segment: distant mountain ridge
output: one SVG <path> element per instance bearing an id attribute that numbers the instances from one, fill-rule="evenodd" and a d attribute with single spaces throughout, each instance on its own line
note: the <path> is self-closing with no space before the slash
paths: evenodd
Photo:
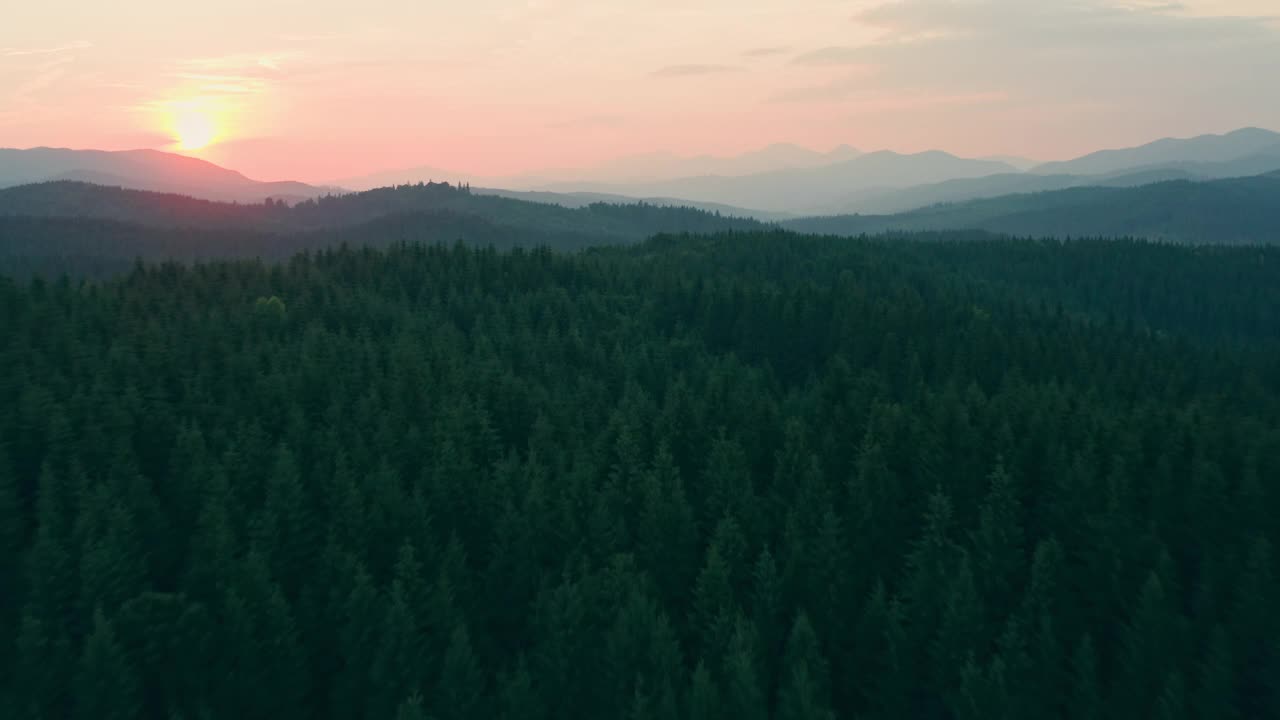
<path id="1" fill-rule="evenodd" d="M 660 182 L 627 184 L 557 183 L 541 188 L 554 192 L 597 192 L 631 196 L 671 197 L 700 202 L 711 202 L 775 212 L 801 214 L 827 206 L 854 191 L 883 186 L 907 186 L 947 179 L 974 177 L 1015 172 L 1013 167 L 1005 163 L 961 158 L 941 151 L 901 154 L 890 151 L 878 151 L 834 164 L 741 176 L 700 176 Z"/>
<path id="2" fill-rule="evenodd" d="M 859 213 L 864 214 L 899 213 L 940 203 L 952 203 L 1016 193 L 1037 192 L 1089 186 L 1130 187 L 1170 180 L 1208 180 L 1251 176 L 1280 169 L 1280 134 L 1258 129 L 1246 129 L 1221 136 L 1208 135 L 1186 140 L 1168 139 L 1129 150 L 1104 151 L 1070 161 L 1043 164 L 1028 172 L 998 174 L 974 178 L 962 178 L 907 187 L 880 187 L 850 193 L 840 200 L 816 211 L 821 214 Z M 1106 168 L 1106 172 L 1092 173 L 1086 171 Z"/>
<path id="3" fill-rule="evenodd" d="M 980 230 L 1020 236 L 1055 237 L 1134 237 L 1183 243 L 1280 244 L 1280 171 L 1253 177 L 1195 182 L 1182 179 L 1134 187 L 1079 187 L 1062 190 L 1014 194 L 953 204 L 943 204 L 893 215 L 853 215 L 807 218 L 783 222 L 783 226 L 798 232 L 841 235 L 872 234 L 891 231 L 950 230 Z"/>
<path id="4" fill-rule="evenodd" d="M 48 148 L 0 151 L 0 187 L 56 180 L 69 180 L 213 200 L 256 204 L 269 197 L 295 203 L 306 199 L 348 193 L 341 187 L 391 187 L 428 181 L 469 184 L 483 193 L 577 209 L 598 202 L 699 208 L 727 215 L 773 221 L 816 215 L 895 214 L 943 203 L 959 203 L 1017 193 L 1057 191 L 1077 187 L 1131 187 L 1171 180 L 1195 181 L 1250 176 L 1280 169 L 1280 133 L 1257 128 L 1245 128 L 1224 134 L 1164 139 L 1133 148 L 1097 151 L 1071 160 L 1037 164 L 1019 157 L 964 158 L 937 150 L 910 154 L 882 151 L 864 153 L 845 144 L 824 153 L 784 142 L 734 156 L 681 156 L 663 152 L 627 156 L 582 170 L 553 170 L 504 178 L 488 178 L 431 167 L 380 173 L 322 187 L 298 182 L 261 182 L 199 159 L 152 150 L 113 152 Z M 632 178 L 625 182 L 603 182 L 607 176 Z"/>
<path id="5" fill-rule="evenodd" d="M 71 265 L 95 267 L 94 275 L 108 276 L 129 269 L 134 259 L 186 261 L 221 258 L 285 260 L 297 252 L 322 250 L 340 245 L 384 247 L 397 243 L 462 243 L 500 248 L 546 247 L 561 251 L 576 251 L 595 246 L 635 243 L 661 233 L 713 233 L 731 230 L 760 230 L 767 226 L 750 219 L 724 217 L 699 210 L 640 204 L 621 205 L 598 203 L 576 209 L 472 193 L 463 188 L 442 184 L 399 187 L 305 201 L 291 207 L 276 203 L 251 205 L 215 202 L 179 196 L 61 181 L 0 189 L 0 265 L 57 273 Z"/>
<path id="6" fill-rule="evenodd" d="M 1181 163 L 1217 163 L 1231 161 L 1259 153 L 1273 153 L 1280 150 L 1280 133 L 1253 127 L 1241 129 L 1220 135 L 1203 135 L 1186 139 L 1166 138 L 1132 148 L 1097 151 L 1068 161 L 1044 163 L 1033 168 L 1031 172 L 1037 174 L 1101 175 L 1127 171 L 1134 168 Z"/>
<path id="7" fill-rule="evenodd" d="M 553 168 L 507 176 L 488 176 L 453 171 L 430 165 L 386 171 L 336 180 L 332 184 L 359 190 L 429 181 L 463 182 L 514 191 L 532 191 L 560 182 L 610 183 L 653 182 L 703 175 L 739 176 L 788 169 L 818 167 L 857 158 L 862 153 L 849 145 L 841 145 L 828 152 L 822 152 L 787 143 L 777 143 L 760 149 L 731 156 L 698 155 L 689 157 L 665 152 L 656 152 L 624 156 L 585 168 Z"/>
<path id="8" fill-rule="evenodd" d="M 29 149 L 0 149 L 0 188 L 56 180 L 75 180 L 138 190 L 183 194 L 213 200 L 256 203 L 271 198 L 293 201 L 335 193 L 339 188 L 315 186 L 293 181 L 265 182 L 253 180 L 240 173 L 197 158 L 154 150 L 102 151 L 42 147 Z"/>

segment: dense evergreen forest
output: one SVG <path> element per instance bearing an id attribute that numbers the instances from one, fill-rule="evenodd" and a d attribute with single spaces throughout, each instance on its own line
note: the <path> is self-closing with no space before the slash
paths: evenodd
<path id="1" fill-rule="evenodd" d="M 281 263 L 144 264 L 110 282 L 0 278 L 0 716 L 37 719 L 596 718 L 719 720 L 1076 718 L 1238 720 L 1280 717 L 1280 606 L 1276 552 L 1280 527 L 1280 252 L 1273 248 L 1192 248 L 1128 242 L 1023 242 L 970 234 L 852 240 L 743 232 L 711 236 L 674 236 L 572 254 L 445 245 L 320 249 Z"/>

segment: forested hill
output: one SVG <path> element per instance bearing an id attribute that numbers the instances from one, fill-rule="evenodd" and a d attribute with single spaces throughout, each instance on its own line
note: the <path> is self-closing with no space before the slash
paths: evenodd
<path id="1" fill-rule="evenodd" d="M 554 205 L 472 193 L 468 188 L 439 183 L 398 186 L 342 195 L 323 196 L 289 206 L 283 203 L 243 204 L 208 201 L 184 196 L 133 190 L 75 182 L 52 182 L 0 189 L 0 216 L 19 216 L 98 219 L 148 226 L 274 232 L 296 232 L 344 228 L 398 215 L 445 213 L 475 216 L 495 224 L 539 232 L 570 232 L 597 235 L 605 242 L 640 239 L 659 232 L 713 232 L 726 229 L 749 229 L 763 227 L 754 220 L 728 217 L 690 208 L 636 204 L 596 203 L 572 209 Z"/>
<path id="2" fill-rule="evenodd" d="M 1129 188 L 1088 187 L 1038 193 L 1012 195 L 954 204 L 938 205 L 895 215 L 855 215 L 809 218 L 782 222 L 784 227 L 802 232 L 845 235 L 901 230 L 978 229 L 1024 236 L 1051 237 L 1137 237 L 1187 243 L 1222 244 L 1280 243 L 1280 172 L 1266 175 L 1204 182 L 1174 181 Z"/>
<path id="3" fill-rule="evenodd" d="M 1033 243 L 999 276 L 977 273 L 1013 241 L 907 243 L 738 233 L 714 238 L 672 237 L 575 254 L 453 246 L 326 250 L 276 265 L 249 262 L 148 266 L 106 284 L 0 280 L 0 657 L 0 717 L 291 720 L 667 719 L 694 720 L 1262 719 L 1280 717 L 1280 591 L 1276 545 L 1280 540 L 1280 375 L 1273 313 L 1280 290 L 1275 248 L 1192 248 L 1121 242 Z M 1117 298 L 1112 317 L 1060 308 L 1053 295 Z M 1197 330 L 1214 324 L 1256 330 L 1222 344 Z M 1038 273 L 1057 278 L 1037 294 L 1018 290 Z"/>
<path id="4" fill-rule="evenodd" d="M 686 233 L 760 229 L 763 223 L 687 208 L 638 204 L 627 205 L 596 203 L 577 209 L 470 193 L 467 189 L 443 184 L 404 186 L 307 201 L 290 207 L 280 203 L 249 205 L 213 202 L 185 197 L 60 181 L 0 190 L 0 273 L 16 275 L 69 273 L 74 276 L 105 277 L 128 270 L 135 260 L 287 259 L 295 253 L 341 245 L 384 247 L 397 243 L 462 243 L 500 248 L 545 246 L 560 251 L 576 251 L 590 246 L 633 243 L 662 232 Z"/>
<path id="5" fill-rule="evenodd" d="M 547 247 L 562 251 L 575 251 L 604 244 L 634 242 L 641 236 L 610 236 L 606 234 L 524 228 L 498 224 L 476 216 L 442 211 L 389 216 L 363 224 L 334 229 L 286 233 L 243 230 L 150 227 L 112 221 L 66 218 L 0 217 L 0 275 L 26 277 L 36 274 L 51 278 L 64 274 L 77 278 L 107 278 L 128 272 L 138 260 L 151 262 L 261 259 L 270 262 L 284 262 L 297 253 L 321 250 L 341 246 L 383 248 L 400 243 L 462 243 L 473 246 L 506 249 L 514 247 Z"/>

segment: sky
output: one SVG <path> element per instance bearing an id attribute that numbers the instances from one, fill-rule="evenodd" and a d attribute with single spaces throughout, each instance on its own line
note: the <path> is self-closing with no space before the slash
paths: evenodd
<path id="1" fill-rule="evenodd" d="M 424 165 L 491 177 L 594 164 L 616 157 L 648 152 L 730 155 L 785 141 L 822 151 L 840 145 L 905 152 L 940 149 L 967 156 L 1015 155 L 1050 161 L 1105 148 L 1252 126 L 1280 129 L 1280 0 L 786 0 L 216 0 L 44 0 L 9 4 L 0 31 L 0 146 L 172 150 L 218 162 L 260 179 L 334 180 L 383 170 Z"/>

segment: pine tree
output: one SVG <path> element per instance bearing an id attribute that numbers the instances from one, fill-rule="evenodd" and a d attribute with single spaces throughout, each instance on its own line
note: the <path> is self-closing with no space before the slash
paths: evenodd
<path id="1" fill-rule="evenodd" d="M 225 472 L 219 471 L 212 474 L 209 485 L 203 493 L 203 499 L 190 544 L 190 550 L 183 587 L 190 596 L 211 605 L 220 600 L 220 588 L 230 582 L 235 571 L 235 557 L 239 546 L 234 527 L 235 507 Z"/>
<path id="2" fill-rule="evenodd" d="M 138 680 L 115 636 L 114 629 L 99 609 L 94 615 L 93 628 L 86 641 L 76 674 L 74 698 L 75 717 L 84 720 L 134 720 L 141 711 Z"/>
<path id="3" fill-rule="evenodd" d="M 705 663 L 700 661 L 694 670 L 689 696 L 688 720 L 721 720 L 722 714 L 720 691 Z"/>
<path id="4" fill-rule="evenodd" d="M 75 663 L 66 631 L 62 628 L 48 628 L 43 621 L 28 611 L 22 618 L 14 645 L 13 704 L 22 716 L 34 718 L 67 718 L 69 694 L 65 692 L 66 679 L 71 677 Z"/>
<path id="5" fill-rule="evenodd" d="M 27 609 L 44 623 L 48 632 L 63 632 L 81 625 L 75 611 L 76 585 L 74 562 L 68 547 L 69 539 L 68 520 L 71 516 L 70 501 L 62 479 L 47 464 L 41 472 L 37 498 L 37 528 L 34 543 L 27 557 Z"/>
<path id="6" fill-rule="evenodd" d="M 1018 716 L 1011 713 L 1009 706 L 1009 692 L 1006 679 L 1004 660 L 998 656 L 993 659 L 985 671 L 969 656 L 959 674 L 960 691 L 954 704 L 957 717 L 963 720 L 998 720 Z"/>
<path id="7" fill-rule="evenodd" d="M 637 550 L 642 566 L 648 569 L 657 581 L 661 595 L 667 603 L 678 601 L 686 590 L 696 569 L 689 560 L 696 556 L 697 536 L 693 512 L 685 494 L 684 486 L 668 447 L 660 447 L 650 470 L 641 481 L 643 489 L 639 519 L 637 523 Z"/>
<path id="8" fill-rule="evenodd" d="M 19 608 L 17 604 L 21 591 L 19 583 L 21 576 L 21 551 L 25 541 L 26 529 L 26 520 L 18 490 L 17 481 L 4 448 L 0 444 L 0 638 L 16 638 L 17 615 Z M 0 675 L 9 671 L 10 652 L 9 641 L 0 642 Z"/>
<path id="9" fill-rule="evenodd" d="M 546 717 L 543 700 L 534 684 L 523 654 L 517 660 L 515 668 L 501 679 L 500 699 L 502 720 L 541 720 Z"/>
<path id="10" fill-rule="evenodd" d="M 787 629 L 782 594 L 782 581 L 770 550 L 766 546 L 759 555 L 752 574 L 751 611 L 759 646 L 764 657 L 762 670 L 766 677 L 774 677 L 777 672 L 776 665 L 783 652 Z M 727 642 L 731 628 L 728 615 L 724 615 L 724 638 Z"/>
<path id="11" fill-rule="evenodd" d="M 1159 720 L 1183 720 L 1188 717 L 1186 709 L 1185 689 L 1180 672 L 1174 671 L 1168 675 L 1156 704 L 1156 712 L 1155 717 Z"/>
<path id="12" fill-rule="evenodd" d="M 766 720 L 768 716 L 766 697 L 762 688 L 755 648 L 754 634 L 746 620 L 739 618 L 722 671 L 724 682 L 724 716 L 744 720 Z"/>
<path id="13" fill-rule="evenodd" d="M 424 710 L 422 696 L 415 694 L 408 697 L 400 703 L 395 714 L 395 720 L 429 720 Z"/>
<path id="14" fill-rule="evenodd" d="M 985 635 L 982 603 L 976 588 L 968 553 L 963 553 L 959 564 L 950 580 L 946 595 L 938 633 L 931 646 L 931 657 L 934 664 L 934 676 L 949 693 L 959 689 L 959 670 L 964 667 L 966 658 L 977 655 L 981 657 Z"/>
<path id="15" fill-rule="evenodd" d="M 1241 578 L 1236 589 L 1236 596 L 1230 617 L 1233 627 L 1241 678 L 1241 714 L 1248 718 L 1273 716 L 1280 712 L 1280 664 L 1280 623 L 1274 611 L 1275 604 L 1280 595 L 1280 586 L 1274 576 L 1272 546 L 1266 537 L 1258 537 L 1253 543 Z"/>
<path id="16" fill-rule="evenodd" d="M 339 633 L 338 645 L 343 662 L 333 685 L 330 704 L 335 717 L 360 717 L 372 693 L 371 670 L 378 652 L 379 631 L 385 618 L 383 606 L 372 580 L 362 567 L 357 566 L 347 584 L 350 589 L 345 597 L 334 599 L 340 609 L 330 615 L 343 619 L 344 624 Z"/>
<path id="17" fill-rule="evenodd" d="M 85 616 L 91 616 L 95 607 L 113 614 L 125 600 L 146 589 L 146 554 L 135 531 L 132 516 L 119 500 L 110 500 L 100 492 L 93 495 L 101 506 L 106 526 L 85 539 L 80 554 L 80 606 Z"/>
<path id="18" fill-rule="evenodd" d="M 1200 720 L 1238 720 L 1240 716 L 1237 707 L 1236 690 L 1235 686 L 1237 677 L 1229 639 L 1222 627 L 1215 627 L 1209 635 L 1208 649 L 1200 664 L 1200 673 L 1198 685 L 1195 690 L 1193 702 L 1196 717 Z"/>
<path id="19" fill-rule="evenodd" d="M 736 610 L 728 569 L 716 545 L 708 547 L 705 564 L 694 585 L 692 604 L 693 635 L 697 638 L 697 646 L 704 657 L 721 658 L 726 650 L 733 631 L 733 620 Z"/>
<path id="20" fill-rule="evenodd" d="M 1103 717 L 1104 702 L 1099 685 L 1097 659 L 1092 638 L 1086 634 L 1080 642 L 1074 655 L 1072 666 L 1072 687 L 1067 716 L 1073 720 L 1083 720 Z"/>
<path id="21" fill-rule="evenodd" d="M 1123 676 L 1130 707 L 1136 716 L 1147 716 L 1153 711 L 1152 702 L 1162 694 L 1164 685 L 1178 658 L 1175 650 L 1181 630 L 1177 615 L 1165 593 L 1164 585 L 1154 571 L 1149 574 L 1137 606 L 1129 623 L 1124 640 Z"/>
<path id="22" fill-rule="evenodd" d="M 425 676 L 425 669 L 421 630 L 406 589 L 398 582 L 393 584 L 387 599 L 372 663 L 369 669 L 368 717 L 389 717 L 401 700 L 418 692 L 420 683 Z"/>
<path id="23" fill-rule="evenodd" d="M 295 456 L 289 448 L 282 446 L 277 450 L 271 472 L 267 479 L 264 504 L 258 528 L 259 541 L 271 560 L 271 566 L 288 598 L 296 597 L 310 571 L 321 536 L 319 526 L 315 520 L 303 487 L 301 476 Z"/>
<path id="24" fill-rule="evenodd" d="M 776 716 L 780 720 L 834 720 L 835 716 L 831 708 L 831 691 L 827 665 L 813 629 L 803 612 L 797 618 L 788 640 Z"/>
<path id="25" fill-rule="evenodd" d="M 478 716 L 484 685 L 484 677 L 472 650 L 469 634 L 465 625 L 459 624 L 454 628 L 444 659 L 440 677 L 433 698 L 435 702 L 435 716 L 441 720 L 467 720 Z"/>
<path id="26" fill-rule="evenodd" d="M 989 489 L 980 509 L 978 529 L 973 536 L 975 571 L 977 577 L 981 579 L 980 592 L 988 601 L 987 622 L 997 622 L 1007 614 L 1010 601 L 1014 598 L 1013 588 L 1019 586 L 1025 559 L 1024 536 L 1021 507 L 1016 486 L 1001 460 L 989 478 Z"/>

